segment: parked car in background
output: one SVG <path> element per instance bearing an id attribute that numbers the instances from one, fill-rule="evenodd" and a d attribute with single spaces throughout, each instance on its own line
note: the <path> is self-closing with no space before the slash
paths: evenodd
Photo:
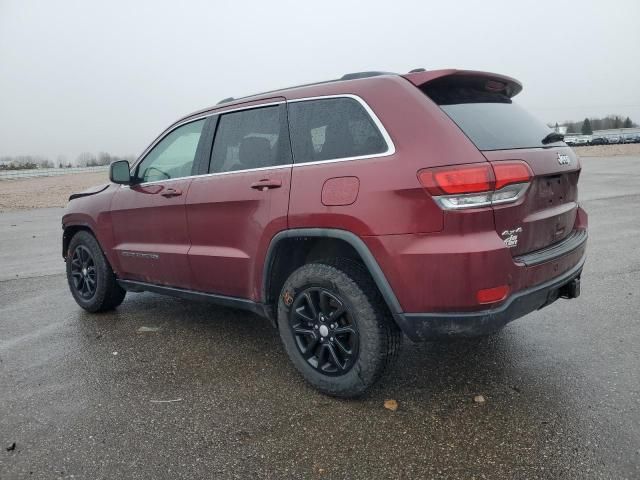
<path id="1" fill-rule="evenodd" d="M 607 139 L 609 144 L 616 144 L 621 143 L 621 137 L 617 135 L 611 135 L 607 137 Z"/>
<path id="2" fill-rule="evenodd" d="M 564 138 L 564 142 L 569 146 L 575 146 L 576 144 L 576 137 L 572 136 L 565 136 Z"/>
<path id="3" fill-rule="evenodd" d="M 132 165 L 122 160 L 110 166 L 110 183 L 72 196 L 63 217 L 62 249 L 71 294 L 82 308 L 93 313 L 116 308 L 129 292 L 148 291 L 245 309 L 269 319 L 277 329 L 291 362 L 308 382 L 326 394 L 344 397 L 359 396 L 381 376 L 397 355 L 404 335 L 415 341 L 493 334 L 512 321 L 558 300 L 578 297 L 587 241 L 587 215 L 578 202 L 579 159 L 558 135 L 511 100 L 523 87 L 517 80 L 502 75 L 473 71 L 439 70 L 398 75 L 369 72 L 347 75 L 341 79 L 230 100 L 182 118 L 165 130 Z"/>
<path id="4" fill-rule="evenodd" d="M 591 139 L 590 145 L 605 145 L 609 143 L 608 139 L 605 137 L 595 137 Z"/>

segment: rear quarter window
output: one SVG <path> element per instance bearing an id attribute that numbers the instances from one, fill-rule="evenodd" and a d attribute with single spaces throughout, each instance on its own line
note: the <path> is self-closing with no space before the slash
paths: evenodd
<path id="1" fill-rule="evenodd" d="M 288 103 L 290 129 L 293 154 L 295 163 L 366 156 L 384 153 L 388 150 L 387 144 L 372 118 L 356 99 L 346 98 L 332 98 L 292 102 Z"/>

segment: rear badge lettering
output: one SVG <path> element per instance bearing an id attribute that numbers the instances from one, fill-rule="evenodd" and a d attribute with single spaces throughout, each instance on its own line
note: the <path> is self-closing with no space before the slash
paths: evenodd
<path id="1" fill-rule="evenodd" d="M 123 256 L 130 257 L 143 258 L 150 259 L 154 259 L 154 260 L 159 258 L 159 255 L 154 253 L 142 253 L 138 252 L 122 251 L 121 254 Z"/>
<path id="2" fill-rule="evenodd" d="M 571 160 L 569 156 L 565 154 L 558 153 L 557 156 L 557 160 L 560 165 L 569 165 L 571 164 Z"/>
<path id="3" fill-rule="evenodd" d="M 523 231 L 522 227 L 518 227 L 511 230 L 506 230 L 502 232 L 503 242 L 508 248 L 512 248 L 517 246 L 518 240 L 518 234 Z"/>

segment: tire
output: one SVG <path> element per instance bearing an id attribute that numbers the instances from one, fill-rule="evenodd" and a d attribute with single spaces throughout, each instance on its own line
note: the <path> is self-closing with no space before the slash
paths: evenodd
<path id="1" fill-rule="evenodd" d="M 294 271 L 285 282 L 278 301 L 278 328 L 285 350 L 296 368 L 311 385 L 327 395 L 346 398 L 360 396 L 379 379 L 392 364 L 400 350 L 402 335 L 374 283 L 365 270 L 358 264 L 349 260 L 336 259 L 327 262 L 307 264 Z M 315 315 L 312 306 L 315 302 Z"/>
<path id="2" fill-rule="evenodd" d="M 71 239 L 68 248 L 66 262 L 66 270 L 69 287 L 74 298 L 80 307 L 90 312 L 102 312 L 114 309 L 123 302 L 126 292 L 117 282 L 116 277 L 101 249 L 100 245 L 94 236 L 86 231 L 79 231 Z"/>

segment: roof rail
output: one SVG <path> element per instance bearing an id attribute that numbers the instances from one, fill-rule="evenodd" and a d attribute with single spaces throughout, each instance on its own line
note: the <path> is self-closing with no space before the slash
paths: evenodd
<path id="1" fill-rule="evenodd" d="M 359 72 L 349 73 L 342 76 L 339 80 L 351 80 L 371 77 L 385 75 L 395 75 L 395 72 L 375 71 L 365 71 L 363 72 Z"/>
<path id="2" fill-rule="evenodd" d="M 425 68 L 419 67 L 421 68 L 416 68 L 409 71 L 409 73 L 413 73 L 424 72 L 427 70 Z"/>
<path id="3" fill-rule="evenodd" d="M 362 72 L 357 72 L 345 74 L 341 78 L 316 82 L 288 87 L 259 93 L 236 98 L 230 96 L 219 101 L 216 105 L 220 105 L 229 102 L 242 99 L 249 98 L 260 95 L 298 88 L 335 82 L 339 81 L 360 79 L 384 75 L 398 75 L 394 72 L 378 71 L 366 71 Z"/>

